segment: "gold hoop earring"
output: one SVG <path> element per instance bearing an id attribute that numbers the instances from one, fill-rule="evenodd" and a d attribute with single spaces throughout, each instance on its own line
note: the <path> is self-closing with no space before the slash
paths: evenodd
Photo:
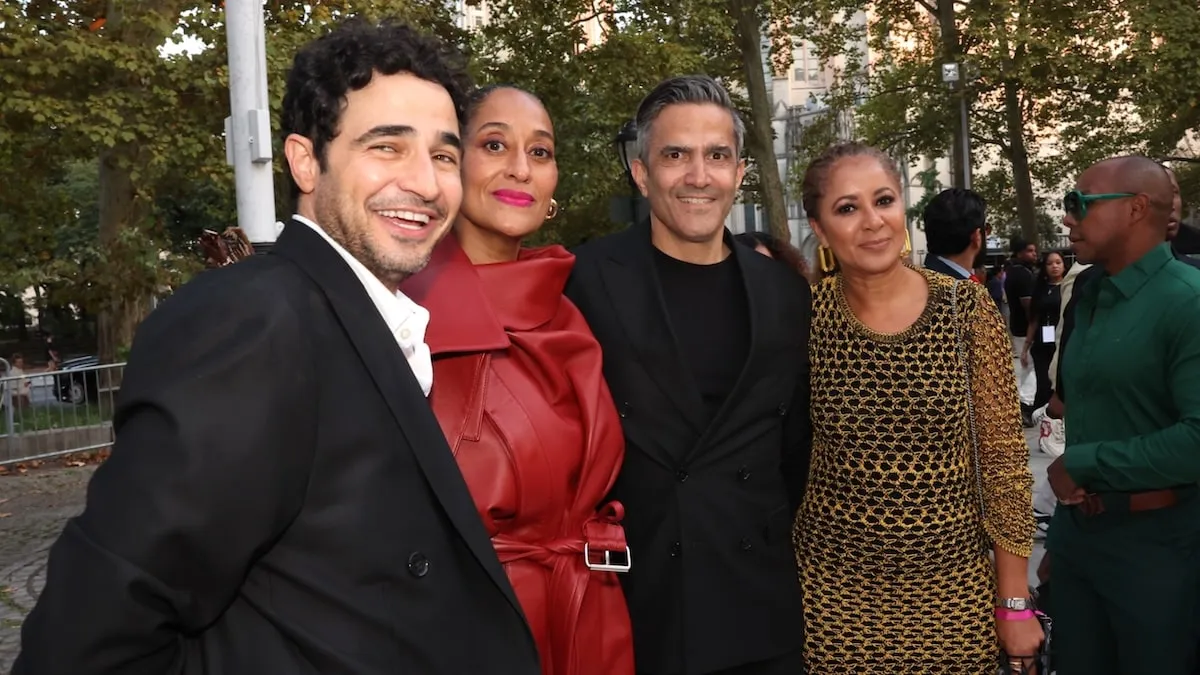
<path id="1" fill-rule="evenodd" d="M 550 220 L 554 219 L 559 212 L 559 208 L 558 204 L 556 200 L 552 198 L 550 202 L 550 207 L 544 220 Z"/>
<path id="2" fill-rule="evenodd" d="M 905 245 L 901 252 L 901 257 L 905 257 L 909 256 L 912 252 L 911 238 L 909 232 L 906 227 L 906 232 Z"/>
<path id="3" fill-rule="evenodd" d="M 819 245 L 817 249 L 818 259 L 819 265 L 823 272 L 828 273 L 833 272 L 836 267 L 836 259 L 831 249 L 823 245 Z"/>

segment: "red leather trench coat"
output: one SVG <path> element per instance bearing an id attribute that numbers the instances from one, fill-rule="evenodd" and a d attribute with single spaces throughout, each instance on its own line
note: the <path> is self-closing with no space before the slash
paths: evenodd
<path id="1" fill-rule="evenodd" d="M 601 562 L 605 551 L 619 551 L 610 562 L 624 561 L 626 548 L 620 504 L 604 502 L 623 461 L 624 443 L 618 415 L 601 372 L 601 349 L 579 311 L 562 293 L 575 258 L 560 246 L 523 250 L 516 262 L 473 266 L 452 235 L 435 248 L 430 264 L 401 287 L 405 294 L 429 310 L 431 317 L 426 339 L 434 358 L 434 384 L 429 398 L 536 639 L 544 675 L 629 675 L 634 672 L 631 628 L 626 603 L 615 572 L 591 570 L 585 563 L 585 543 L 593 561 Z"/>

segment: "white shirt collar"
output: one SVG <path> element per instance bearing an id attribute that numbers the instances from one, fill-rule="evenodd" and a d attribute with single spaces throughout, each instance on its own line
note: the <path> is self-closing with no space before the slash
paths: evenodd
<path id="1" fill-rule="evenodd" d="M 426 396 L 432 388 L 432 368 L 430 352 L 424 340 L 429 321 L 429 312 L 401 292 L 390 290 L 354 256 L 330 236 L 317 224 L 303 216 L 296 214 L 293 219 L 308 226 L 317 233 L 342 257 L 361 283 L 403 352 Z"/>

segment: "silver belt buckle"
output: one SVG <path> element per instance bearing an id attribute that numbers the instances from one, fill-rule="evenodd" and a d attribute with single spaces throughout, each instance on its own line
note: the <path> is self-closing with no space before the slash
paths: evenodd
<path id="1" fill-rule="evenodd" d="M 606 550 L 602 551 L 603 557 L 603 562 L 593 562 L 591 557 L 589 544 L 585 543 L 583 555 L 587 568 L 594 571 L 603 571 L 619 573 L 627 573 L 631 568 L 631 552 L 628 546 L 625 547 L 624 556 L 625 563 L 613 562 L 613 554 L 618 552 L 610 551 Z"/>

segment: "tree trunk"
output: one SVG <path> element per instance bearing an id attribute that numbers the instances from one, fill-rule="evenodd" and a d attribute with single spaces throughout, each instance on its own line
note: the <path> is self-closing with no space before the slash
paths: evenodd
<path id="1" fill-rule="evenodd" d="M 101 153 L 99 171 L 99 243 L 103 251 L 115 251 L 119 244 L 119 237 L 123 229 L 139 222 L 142 214 L 131 173 L 132 164 L 137 153 L 134 145 L 121 145 Z M 149 304 L 143 301 L 144 292 L 132 289 L 122 292 L 114 288 L 97 310 L 97 355 L 102 363 L 113 363 L 120 348 L 130 345 L 137 325 L 144 316 L 142 307 Z"/>
<path id="2" fill-rule="evenodd" d="M 1030 169 L 1029 158 L 1024 136 L 1024 125 L 1018 84 L 1012 80 L 1005 80 L 1004 85 L 1005 118 L 1019 222 L 1023 238 L 1031 242 L 1038 242 L 1037 218 L 1036 205 Z"/>
<path id="3" fill-rule="evenodd" d="M 138 224 L 146 212 L 133 180 L 133 169 L 139 153 L 137 143 L 125 143 L 102 151 L 99 158 L 99 244 L 102 250 L 111 252 L 120 246 L 120 234 L 124 229 Z M 157 50 L 178 21 L 185 0 L 106 0 L 105 35 L 111 40 L 147 50 Z M 112 363 L 120 349 L 131 344 L 134 331 L 149 309 L 148 293 L 143 289 L 132 288 L 120 290 L 114 288 L 96 310 L 97 354 L 102 363 Z M 157 12 L 162 20 L 153 22 L 125 21 L 126 14 L 139 15 L 148 12 Z M 110 87 L 136 89 L 137 81 L 110 83 Z"/>
<path id="4" fill-rule="evenodd" d="M 788 222 L 784 188 L 775 151 L 772 121 L 773 113 L 764 73 L 761 49 L 762 39 L 761 25 L 756 9 L 758 3 L 748 0 L 730 0 L 730 8 L 737 20 L 737 35 L 751 108 L 751 119 L 747 125 L 748 138 L 747 146 L 751 153 L 759 172 L 761 201 L 769 226 L 770 233 L 784 241 L 791 242 L 792 238 Z"/>

